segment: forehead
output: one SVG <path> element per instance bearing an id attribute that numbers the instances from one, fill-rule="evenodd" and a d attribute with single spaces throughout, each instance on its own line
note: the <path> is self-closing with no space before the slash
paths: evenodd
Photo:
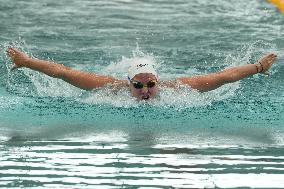
<path id="1" fill-rule="evenodd" d="M 143 81 L 144 80 L 156 80 L 157 79 L 153 74 L 149 73 L 141 73 L 134 76 L 136 77 L 133 77 L 133 80 Z"/>

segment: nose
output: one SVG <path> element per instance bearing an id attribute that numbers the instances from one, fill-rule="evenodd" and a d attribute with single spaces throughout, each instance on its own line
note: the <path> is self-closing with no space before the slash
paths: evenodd
<path id="1" fill-rule="evenodd" d="M 143 86 L 142 90 L 141 88 L 141 93 L 143 93 L 143 94 L 148 92 L 148 87 L 147 86 Z"/>

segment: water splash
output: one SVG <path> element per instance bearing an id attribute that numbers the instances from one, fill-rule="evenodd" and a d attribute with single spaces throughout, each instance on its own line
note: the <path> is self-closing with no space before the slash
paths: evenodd
<path id="1" fill-rule="evenodd" d="M 117 107 L 122 107 L 126 108 L 133 107 L 137 107 L 146 105 L 158 107 L 172 108 L 177 109 L 182 109 L 192 107 L 211 105 L 213 102 L 223 100 L 230 97 L 234 95 L 236 90 L 239 88 L 239 82 L 237 82 L 232 84 L 228 84 L 216 90 L 205 93 L 201 93 L 186 86 L 181 85 L 177 88 L 162 88 L 158 97 L 146 102 L 144 101 L 138 101 L 133 97 L 131 95 L 128 88 L 116 89 L 107 88 L 96 90 L 91 93 L 89 93 L 79 100 L 82 102 L 93 104 L 108 104 Z M 125 79 L 127 76 L 127 72 L 128 68 L 132 63 L 137 62 L 145 62 L 150 63 L 156 65 L 157 70 L 168 70 L 169 72 L 158 74 L 164 76 L 160 79 L 162 80 L 165 78 L 172 80 L 185 75 L 189 72 L 196 72 L 195 68 L 191 68 L 192 71 L 188 70 L 184 70 L 185 74 L 184 72 L 181 76 L 179 69 L 179 73 L 175 73 L 176 69 L 173 67 L 171 68 L 162 63 L 162 61 L 157 57 L 149 53 L 145 53 L 140 49 L 138 43 L 135 50 L 132 53 L 132 57 L 123 57 L 120 61 L 112 63 L 102 70 L 102 73 L 106 73 L 115 77 Z"/>
<path id="2" fill-rule="evenodd" d="M 247 64 L 251 63 L 255 63 L 257 60 L 258 59 L 265 54 L 272 52 L 279 54 L 278 53 L 277 48 L 275 44 L 265 42 L 261 40 L 257 40 L 257 41 L 250 42 L 244 45 L 239 49 L 237 49 L 235 53 L 228 54 L 225 60 L 225 63 L 227 67 L 238 66 L 247 63 Z"/>
<path id="3" fill-rule="evenodd" d="M 137 43 L 136 47 L 137 48 L 132 51 L 132 56 L 130 57 L 126 57 L 122 56 L 121 60 L 117 62 L 113 62 L 109 65 L 107 67 L 103 68 L 101 72 L 107 75 L 110 75 L 117 78 L 124 79 L 124 80 L 127 79 L 127 71 L 131 64 L 139 62 L 144 63 L 149 63 L 153 65 L 155 65 L 155 67 L 158 71 L 159 67 L 160 69 L 161 63 L 157 57 L 150 53 L 144 53 L 140 48 L 138 43 Z"/>
<path id="4" fill-rule="evenodd" d="M 11 70 L 13 65 L 10 59 L 6 54 L 6 50 L 8 47 L 12 47 L 16 48 L 25 53 L 32 58 L 36 58 L 32 53 L 27 50 L 28 49 L 25 40 L 19 37 L 19 40 L 2 44 L 0 49 L 1 59 L 4 63 L 1 69 L 1 73 L 5 71 L 5 82 L 6 80 L 5 86 L 7 90 L 11 93 L 16 94 L 23 96 L 39 96 L 43 97 L 50 96 L 54 97 L 61 96 L 65 97 L 76 96 L 80 95 L 81 91 L 65 82 L 45 75 L 35 71 L 28 69 L 22 68 L 12 71 Z"/>
<path id="5" fill-rule="evenodd" d="M 213 91 L 204 93 L 200 93 L 188 87 L 182 86 L 175 89 L 169 88 L 162 88 L 158 97 L 147 102 L 143 101 L 139 102 L 134 98 L 131 95 L 128 88 L 114 89 L 111 87 L 107 87 L 94 90 L 90 92 L 81 90 L 65 82 L 28 69 L 20 69 L 14 72 L 10 71 L 11 64 L 8 58 L 3 56 L 0 58 L 4 59 L 8 76 L 6 87 L 7 87 L 8 91 L 18 94 L 31 96 L 37 96 L 44 97 L 48 96 L 55 97 L 70 97 L 80 102 L 91 104 L 107 104 L 116 107 L 120 107 L 127 108 L 148 105 L 156 107 L 173 107 L 176 109 L 181 109 L 193 107 L 210 105 L 214 102 L 223 100 L 231 97 L 236 94 L 236 90 L 240 88 L 240 82 L 225 85 Z M 159 74 L 164 77 L 173 80 L 176 78 L 186 75 L 192 69 L 196 71 L 194 67 L 184 71 L 180 70 L 176 71 L 175 67 L 170 67 L 165 64 L 157 57 L 150 53 L 146 53 L 141 50 L 138 45 L 133 51 L 131 57 L 122 57 L 119 61 L 110 63 L 108 66 L 100 68 L 99 72 L 105 75 L 110 75 L 117 78 L 125 79 L 127 75 L 127 70 L 130 64 L 137 61 L 148 62 L 156 65 L 159 71 L 167 70 L 170 72 L 163 72 Z M 275 51 L 276 47 L 272 44 L 266 43 L 261 40 L 246 44 L 237 53 L 227 55 L 224 61 L 224 66 L 227 67 L 237 66 L 246 63 L 252 63 L 261 55 L 268 51 Z M 14 45 L 28 54 L 32 54 L 25 51 L 25 44 L 23 41 L 20 43 L 15 43 Z"/>

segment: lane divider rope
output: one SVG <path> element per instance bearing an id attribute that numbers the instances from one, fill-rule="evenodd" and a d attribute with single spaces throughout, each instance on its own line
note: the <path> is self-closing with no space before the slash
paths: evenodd
<path id="1" fill-rule="evenodd" d="M 284 0 L 268 0 L 268 2 L 274 5 L 278 8 L 280 12 L 284 13 Z"/>

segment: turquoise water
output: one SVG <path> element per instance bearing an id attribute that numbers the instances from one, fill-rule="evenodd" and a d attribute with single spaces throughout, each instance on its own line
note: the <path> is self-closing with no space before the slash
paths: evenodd
<path id="1" fill-rule="evenodd" d="M 129 0 L 93 1 L 89 0 L 73 1 L 16 1 L 0 0 L 0 127 L 0 188 L 160 188 L 284 188 L 284 126 L 283 107 L 284 102 L 283 83 L 284 17 L 270 4 L 264 1 L 253 0 L 227 1 L 191 0 L 163 1 Z M 11 62 L 4 53 L 7 46 L 14 46 L 37 58 L 51 60 L 81 70 L 114 76 L 125 80 L 128 64 L 142 59 L 158 64 L 160 79 L 173 79 L 178 77 L 209 73 L 228 67 L 252 63 L 265 53 L 274 52 L 278 54 L 278 59 L 271 71 L 271 77 L 256 75 L 207 93 L 199 93 L 186 88 L 177 90 L 163 89 L 159 97 L 148 102 L 138 102 L 131 96 L 126 88 L 117 91 L 107 88 L 91 91 L 83 91 L 61 81 L 26 69 L 21 69 L 11 72 Z"/>

